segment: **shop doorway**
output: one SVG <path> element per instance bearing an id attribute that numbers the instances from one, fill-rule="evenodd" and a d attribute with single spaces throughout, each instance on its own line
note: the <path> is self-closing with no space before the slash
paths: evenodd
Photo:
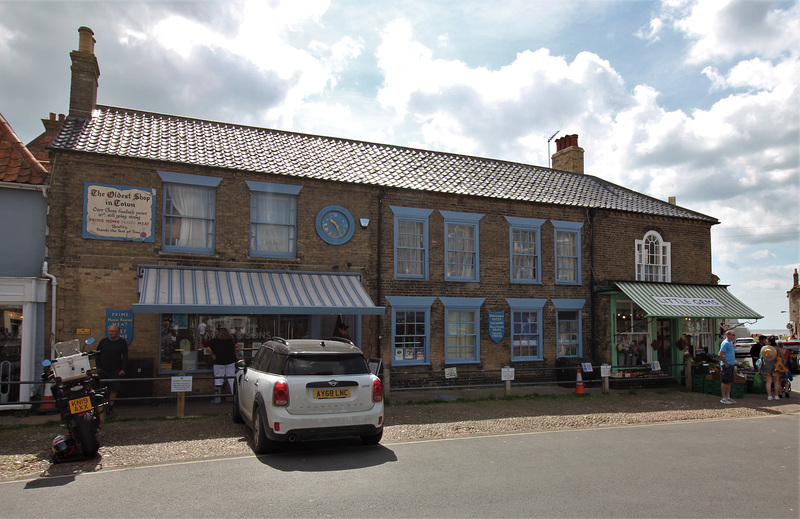
<path id="1" fill-rule="evenodd" d="M 14 382 L 20 382 L 23 318 L 21 308 L 0 306 L 0 403 L 18 402 L 20 386 Z"/>
<path id="2" fill-rule="evenodd" d="M 655 360 L 659 362 L 664 369 L 668 367 L 672 362 L 672 336 L 671 332 L 672 326 L 672 321 L 669 319 L 660 318 L 656 320 L 656 337 L 655 342 L 657 355 Z"/>

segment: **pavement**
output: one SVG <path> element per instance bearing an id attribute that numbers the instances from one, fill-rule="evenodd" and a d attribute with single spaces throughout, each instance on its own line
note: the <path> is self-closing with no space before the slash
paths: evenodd
<path id="1" fill-rule="evenodd" d="M 387 406 L 417 402 L 430 402 L 438 400 L 451 401 L 462 399 L 468 400 L 503 397 L 507 394 L 503 385 L 490 387 L 446 388 L 395 390 L 386 398 Z M 118 420 L 142 419 L 179 416 L 178 403 L 174 399 L 165 401 L 151 401 L 142 403 L 122 402 L 115 405 L 114 416 Z M 232 404 L 229 395 L 222 404 L 212 404 L 211 396 L 199 398 L 187 398 L 184 405 L 183 417 L 230 413 Z M 61 421 L 57 413 L 41 414 L 34 411 L 0 411 L 0 425 L 30 425 Z M 512 385 L 507 396 L 521 396 L 533 394 L 544 395 L 568 395 L 577 393 L 574 387 L 563 387 L 555 383 L 545 383 L 536 385 Z M 674 384 L 666 387 L 610 389 L 609 394 L 620 393 L 680 392 L 685 391 L 683 386 Z M 766 402 L 766 394 L 745 393 L 744 397 L 736 399 L 739 405 L 756 406 Z M 800 393 L 793 390 L 791 399 L 784 399 L 772 405 L 792 405 L 795 409 L 791 412 L 800 412 Z M 597 395 L 603 393 L 600 381 L 586 381 L 585 386 L 586 394 Z M 710 405 L 719 403 L 719 397 L 708 395 Z"/>

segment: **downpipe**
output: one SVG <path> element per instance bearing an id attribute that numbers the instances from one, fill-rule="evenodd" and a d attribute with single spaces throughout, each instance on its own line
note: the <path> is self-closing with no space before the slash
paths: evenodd
<path id="1" fill-rule="evenodd" d="M 42 276 L 49 279 L 51 283 L 51 332 L 50 341 L 51 357 L 53 354 L 53 347 L 55 343 L 56 329 L 56 299 L 58 283 L 56 277 L 48 272 L 48 262 L 44 261 L 42 268 Z"/>

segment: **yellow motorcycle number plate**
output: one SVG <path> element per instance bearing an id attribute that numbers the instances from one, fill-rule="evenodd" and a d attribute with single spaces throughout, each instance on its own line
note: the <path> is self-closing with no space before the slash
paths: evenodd
<path id="1" fill-rule="evenodd" d="M 343 398 L 347 398 L 350 397 L 350 388 L 332 388 L 330 389 L 315 389 L 313 392 L 313 397 L 316 399 Z"/>
<path id="2" fill-rule="evenodd" d="M 75 414 L 88 411 L 92 409 L 92 405 L 90 397 L 87 396 L 69 401 L 70 413 Z"/>

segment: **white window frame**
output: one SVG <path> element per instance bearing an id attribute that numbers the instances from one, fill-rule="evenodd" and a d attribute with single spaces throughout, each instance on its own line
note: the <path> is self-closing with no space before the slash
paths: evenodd
<path id="1" fill-rule="evenodd" d="M 659 233 L 651 230 L 647 232 L 641 240 L 635 240 L 636 281 L 661 282 L 671 282 L 671 242 L 665 242 Z"/>

